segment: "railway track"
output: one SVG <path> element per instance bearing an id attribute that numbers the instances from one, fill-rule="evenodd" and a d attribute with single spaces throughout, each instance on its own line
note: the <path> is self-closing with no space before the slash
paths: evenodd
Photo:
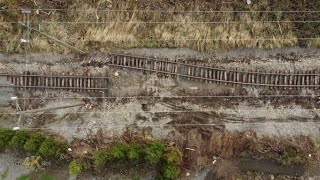
<path id="1" fill-rule="evenodd" d="M 0 74 L 0 77 L 4 77 L 10 84 L 0 84 L 0 87 L 6 87 L 15 88 L 19 90 L 26 89 L 49 89 L 53 90 L 54 89 L 74 91 L 107 91 L 109 83 L 109 77 L 101 77 L 81 76 L 59 75 L 38 75 L 34 73 L 25 73 L 23 74 Z"/>
<path id="2" fill-rule="evenodd" d="M 316 89 L 320 87 L 320 75 L 318 70 L 306 71 L 297 71 L 293 72 L 285 71 L 246 71 L 234 68 L 235 69 L 230 69 L 207 66 L 203 63 L 200 64 L 196 62 L 180 61 L 171 61 L 160 59 L 151 58 L 135 56 L 123 54 L 111 54 L 108 64 L 111 66 L 139 70 L 146 72 L 152 72 L 168 76 L 179 77 L 201 81 L 203 82 L 221 84 L 235 86 L 241 86 L 264 87 L 280 89 L 296 89 L 303 88 Z"/>

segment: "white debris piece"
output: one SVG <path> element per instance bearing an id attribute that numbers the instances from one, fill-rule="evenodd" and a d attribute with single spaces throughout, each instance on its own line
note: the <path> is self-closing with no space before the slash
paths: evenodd
<path id="1" fill-rule="evenodd" d="M 20 40 L 21 43 L 28 43 L 30 41 L 22 38 Z"/>
<path id="2" fill-rule="evenodd" d="M 19 130 L 21 128 L 17 127 L 13 127 L 13 130 Z"/>
<path id="3" fill-rule="evenodd" d="M 71 152 L 73 150 L 70 148 L 68 148 L 68 151 Z"/>
<path id="4" fill-rule="evenodd" d="M 117 71 L 115 71 L 114 74 L 115 77 L 119 76 L 119 72 Z"/>
<path id="5" fill-rule="evenodd" d="M 250 5 L 252 3 L 251 0 L 247 0 L 247 4 Z"/>

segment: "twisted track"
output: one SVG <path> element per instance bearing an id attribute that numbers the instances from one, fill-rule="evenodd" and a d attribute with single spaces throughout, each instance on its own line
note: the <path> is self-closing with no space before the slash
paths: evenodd
<path id="1" fill-rule="evenodd" d="M 285 71 L 245 71 L 236 69 L 229 69 L 212 67 L 206 66 L 203 64 L 200 65 L 195 62 L 185 62 L 171 61 L 159 59 L 119 54 L 111 54 L 111 58 L 108 62 L 110 66 L 127 68 L 139 70 L 146 72 L 152 72 L 169 76 L 180 77 L 202 81 L 204 82 L 236 86 L 243 86 L 266 87 L 280 89 L 296 89 L 303 88 L 316 89 L 320 87 L 320 75 L 318 70 L 306 71 L 297 71 L 293 72 Z"/>

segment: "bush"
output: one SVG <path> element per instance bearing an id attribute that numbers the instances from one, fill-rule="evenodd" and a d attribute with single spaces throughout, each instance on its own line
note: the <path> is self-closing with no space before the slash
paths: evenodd
<path id="1" fill-rule="evenodd" d="M 100 168 L 104 166 L 105 165 L 107 161 L 111 160 L 112 158 L 111 153 L 106 150 L 100 150 L 102 151 L 98 151 L 93 154 L 94 167 L 96 168 Z"/>
<path id="2" fill-rule="evenodd" d="M 59 156 L 61 152 L 61 148 L 59 144 L 60 143 L 57 143 L 54 139 L 50 138 L 49 138 L 44 141 L 43 142 L 40 147 L 38 152 L 42 155 L 47 158 L 55 158 L 59 157 Z"/>
<path id="3" fill-rule="evenodd" d="M 24 149 L 32 153 L 37 153 L 42 143 L 45 139 L 45 137 L 40 133 L 33 133 L 35 134 L 31 134 L 29 139 L 28 139 L 24 145 Z"/>
<path id="4" fill-rule="evenodd" d="M 25 143 L 29 138 L 30 136 L 28 132 L 21 130 L 23 131 L 17 131 L 9 143 L 9 146 L 13 148 L 23 148 L 23 147 Z"/>
<path id="5" fill-rule="evenodd" d="M 126 154 L 127 148 L 124 144 L 118 143 L 117 143 L 111 148 L 110 153 L 110 154 L 112 158 L 112 160 L 117 160 L 124 159 L 126 158 Z"/>
<path id="6" fill-rule="evenodd" d="M 15 133 L 13 130 L 5 129 L 1 129 L 0 127 L 0 148 L 6 148 L 9 144 L 10 140 L 11 140 Z"/>
<path id="7" fill-rule="evenodd" d="M 170 147 L 166 149 L 166 152 L 164 156 L 164 159 L 167 164 L 170 164 L 178 166 L 180 165 L 182 161 L 182 157 L 180 152 L 177 148 L 173 147 Z"/>
<path id="8" fill-rule="evenodd" d="M 180 170 L 175 165 L 169 164 L 165 164 L 162 168 L 160 178 L 158 179 L 165 180 L 173 180 L 178 179 L 180 172 Z"/>
<path id="9" fill-rule="evenodd" d="M 144 151 L 145 155 L 145 161 L 151 165 L 155 165 L 159 163 L 163 157 L 163 153 L 165 148 L 163 144 L 159 141 L 155 141 L 153 142 L 148 144 Z"/>
<path id="10" fill-rule="evenodd" d="M 72 176 L 77 176 L 81 174 L 82 170 L 82 165 L 80 161 L 74 160 L 70 162 L 69 167 L 69 174 Z"/>
<path id="11" fill-rule="evenodd" d="M 140 160 L 142 152 L 142 147 L 138 145 L 133 145 L 129 147 L 127 153 L 127 157 L 130 161 L 130 162 L 134 163 L 138 163 L 141 159 Z"/>

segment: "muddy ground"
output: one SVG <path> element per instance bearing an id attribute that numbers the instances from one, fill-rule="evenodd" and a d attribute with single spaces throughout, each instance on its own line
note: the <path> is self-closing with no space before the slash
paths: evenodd
<path id="1" fill-rule="evenodd" d="M 300 89 L 296 90 L 273 90 L 261 88 L 239 87 L 206 83 L 187 79 L 169 77 L 165 78 L 152 74 L 148 74 L 123 68 L 113 68 L 106 65 L 108 54 L 93 54 L 86 56 L 46 54 L 32 54 L 22 55 L 0 54 L 0 72 L 17 73 L 22 73 L 26 71 L 38 73 L 107 76 L 111 78 L 110 90 L 106 93 L 79 93 L 64 91 L 39 91 L 4 89 L 0 89 L 1 96 L 0 103 L 1 118 L 0 125 L 6 127 L 16 127 L 44 131 L 61 136 L 70 142 L 79 139 L 86 140 L 97 138 L 105 142 L 109 142 L 122 136 L 129 129 L 146 131 L 145 137 L 150 137 L 171 140 L 178 139 L 193 131 L 204 137 L 215 131 L 238 131 L 255 130 L 259 136 L 283 136 L 306 135 L 318 140 L 320 127 L 319 118 L 319 90 Z M 208 64 L 217 66 L 248 69 L 292 71 L 297 70 L 317 70 L 319 66 L 320 50 L 316 49 L 289 48 L 274 50 L 237 50 L 221 54 L 205 54 L 187 49 L 143 49 L 119 50 L 117 51 L 144 56 L 166 58 L 170 60 L 179 59 L 192 59 Z M 52 108 L 82 103 L 84 98 L 88 98 L 97 105 L 91 110 L 83 106 L 28 114 L 20 116 L 14 114 L 17 110 L 16 103 L 9 99 L 13 96 L 17 96 L 19 106 L 24 110 L 29 110 L 41 108 Z M 304 95 L 307 97 L 272 97 L 272 95 Z M 204 159 L 198 166 L 210 164 L 209 159 Z M 6 80 L 0 78 L 1 82 Z M 309 176 L 316 176 L 316 173 Z"/>

